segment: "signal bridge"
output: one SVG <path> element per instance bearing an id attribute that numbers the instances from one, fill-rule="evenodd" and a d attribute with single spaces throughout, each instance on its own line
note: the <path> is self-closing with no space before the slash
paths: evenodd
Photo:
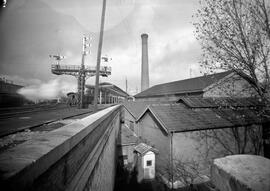
<path id="1" fill-rule="evenodd" d="M 55 64 L 51 65 L 51 71 L 53 74 L 60 75 L 71 75 L 77 77 L 78 77 L 81 70 L 81 66 L 77 65 L 66 65 Z M 96 75 L 96 67 L 94 66 L 86 66 L 83 71 L 87 77 L 91 77 Z M 101 66 L 100 69 L 100 75 L 104 77 L 108 77 L 108 75 L 111 75 L 111 67 L 105 66 Z"/>
<path id="2" fill-rule="evenodd" d="M 56 55 L 50 55 L 50 57 L 55 59 L 56 60 L 56 64 L 52 64 L 51 67 L 51 71 L 53 74 L 60 75 L 70 75 L 75 76 L 78 80 L 78 108 L 83 108 L 84 106 L 84 96 L 85 82 L 87 77 L 91 77 L 96 75 L 96 67 L 94 66 L 85 66 L 84 62 L 85 58 L 85 56 L 90 52 L 86 50 L 86 48 L 91 46 L 90 42 L 87 42 L 92 39 L 90 38 L 85 36 L 84 35 L 82 45 L 83 43 L 82 50 L 82 61 L 80 66 L 78 65 L 60 65 L 60 61 L 64 59 L 65 58 L 64 56 Z M 108 75 L 111 75 L 111 67 L 105 66 L 101 66 L 100 69 L 99 75 L 104 77 L 108 77 Z M 102 57 L 106 63 L 108 60 L 108 58 L 104 57 Z"/>

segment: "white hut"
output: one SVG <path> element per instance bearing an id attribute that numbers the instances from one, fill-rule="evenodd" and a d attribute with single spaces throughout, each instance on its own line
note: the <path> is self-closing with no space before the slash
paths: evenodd
<path id="1" fill-rule="evenodd" d="M 135 158 L 136 166 L 138 174 L 137 177 L 138 182 L 140 182 L 145 179 L 149 180 L 150 179 L 154 179 L 155 177 L 155 153 L 157 153 L 157 150 L 150 146 L 145 144 L 146 143 L 141 143 L 134 148 L 134 152 L 136 153 Z"/>

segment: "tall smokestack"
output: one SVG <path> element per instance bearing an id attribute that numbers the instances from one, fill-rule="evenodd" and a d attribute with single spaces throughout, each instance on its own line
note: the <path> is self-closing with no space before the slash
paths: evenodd
<path id="1" fill-rule="evenodd" d="M 141 35 L 142 41 L 142 58 L 141 75 L 141 91 L 145 91 L 144 90 L 149 88 L 149 75 L 148 58 L 148 36 L 147 34 L 143 34 Z"/>

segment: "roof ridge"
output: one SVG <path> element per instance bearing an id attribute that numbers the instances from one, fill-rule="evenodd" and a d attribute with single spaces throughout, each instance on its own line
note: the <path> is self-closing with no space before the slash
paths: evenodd
<path id="1" fill-rule="evenodd" d="M 182 81 L 184 81 L 196 79 L 207 77 L 211 77 L 211 76 L 223 74 L 228 72 L 229 73 L 234 71 L 226 71 L 224 72 L 216 73 L 212 74 L 199 76 L 192 78 L 186 78 L 181 80 L 177 80 L 170 82 L 163 83 L 159 84 L 157 84 L 149 88 L 149 89 L 156 86 L 163 85 L 164 85 L 177 82 Z M 149 90 L 147 89 L 143 91 Z"/>

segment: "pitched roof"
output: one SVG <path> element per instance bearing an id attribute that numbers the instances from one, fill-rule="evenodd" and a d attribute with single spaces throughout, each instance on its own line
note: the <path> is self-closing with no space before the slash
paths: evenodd
<path id="1" fill-rule="evenodd" d="M 234 108 L 247 107 L 245 108 L 252 107 L 260 107 L 264 106 L 263 102 L 256 98 L 250 98 L 252 97 L 246 98 L 238 98 L 222 97 L 214 98 L 210 97 L 206 98 L 198 97 L 185 97 L 181 98 L 176 102 L 181 103 L 182 103 L 188 107 L 191 108 L 230 108 L 228 107 Z"/>
<path id="2" fill-rule="evenodd" d="M 102 88 L 110 90 L 115 92 L 122 96 L 127 97 L 129 96 L 126 92 L 117 86 L 108 82 L 101 82 L 99 85 L 101 86 L 98 88 Z M 95 88 L 95 86 L 93 85 L 86 85 L 87 88 Z"/>
<path id="3" fill-rule="evenodd" d="M 262 123 L 262 119 L 257 116 L 259 111 L 248 109 L 241 109 L 237 110 L 229 109 L 211 109 L 207 108 L 199 109 L 194 110 L 186 107 L 180 104 L 174 104 L 170 105 L 150 105 L 144 114 L 138 119 L 139 121 L 146 112 L 150 112 L 166 132 L 182 132 L 212 129 L 224 128 L 241 126 L 245 125 L 258 124 Z M 270 119 L 263 119 L 269 121 Z"/>
<path id="4" fill-rule="evenodd" d="M 134 96 L 136 98 L 154 96 L 166 95 L 177 94 L 188 93 L 201 92 L 207 87 L 215 83 L 226 76 L 232 73 L 232 71 L 227 71 L 225 72 L 209 75 L 193 78 L 182 80 L 167 83 L 156 85 L 143 91 L 139 93 Z"/>
<path id="5" fill-rule="evenodd" d="M 159 152 L 157 150 L 150 146 L 144 143 L 142 143 L 138 144 L 135 148 L 134 146 L 134 150 L 142 155 L 146 154 L 148 151 L 152 151 L 156 153 Z"/>
<path id="6" fill-rule="evenodd" d="M 163 103 L 172 103 L 167 101 L 168 102 L 163 101 L 165 102 L 149 101 L 127 101 L 123 102 L 123 105 L 134 118 L 137 119 L 145 110 L 149 105 Z"/>

